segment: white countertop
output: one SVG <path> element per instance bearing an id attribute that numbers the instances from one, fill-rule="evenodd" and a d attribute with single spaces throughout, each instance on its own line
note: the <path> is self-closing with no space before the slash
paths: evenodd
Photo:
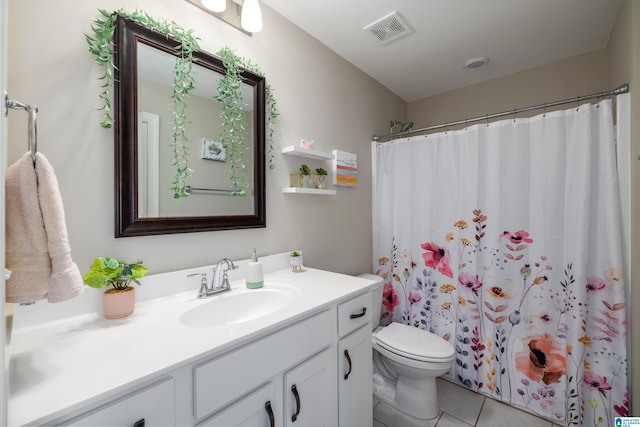
<path id="1" fill-rule="evenodd" d="M 191 291 L 138 303 L 133 315 L 123 319 L 107 320 L 98 312 L 19 329 L 13 333 L 10 349 L 10 372 L 8 408 L 9 425 L 25 425 L 42 424 L 128 389 L 197 359 L 220 354 L 335 303 L 369 291 L 377 284 L 371 280 L 308 268 L 302 273 L 292 273 L 290 268 L 264 274 L 264 288 L 283 286 L 293 290 L 294 301 L 283 308 L 258 320 L 217 327 L 185 327 L 179 320 L 180 314 L 189 308 L 235 292 L 255 292 L 244 288 L 244 280 L 233 280 L 231 292 L 201 300 L 196 299 L 198 285 L 196 280 Z M 142 286 L 154 286 L 147 282 Z"/>

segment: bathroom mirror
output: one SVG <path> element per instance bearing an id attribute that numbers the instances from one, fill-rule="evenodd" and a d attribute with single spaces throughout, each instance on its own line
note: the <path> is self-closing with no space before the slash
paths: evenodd
<path id="1" fill-rule="evenodd" d="M 230 166 L 217 140 L 220 133 L 220 104 L 215 99 L 218 77 L 226 72 L 220 59 L 204 51 L 194 52 L 193 63 L 196 73 L 196 88 L 190 93 L 186 115 L 188 120 L 187 135 L 190 140 L 189 166 L 193 171 L 187 182 L 191 190 L 188 198 L 174 198 L 171 185 L 175 172 L 172 157 L 172 115 L 169 109 L 177 42 L 119 15 L 114 36 L 115 64 L 114 102 L 115 126 L 115 237 L 121 237 L 249 228 L 265 227 L 265 187 L 264 183 L 265 145 L 265 83 L 263 77 L 250 72 L 243 72 L 243 119 L 246 135 L 244 158 L 246 163 L 248 189 L 245 195 L 232 195 Z"/>

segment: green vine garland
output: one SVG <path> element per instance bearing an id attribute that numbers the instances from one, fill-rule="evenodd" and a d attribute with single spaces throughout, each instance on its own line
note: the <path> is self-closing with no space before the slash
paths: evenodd
<path id="1" fill-rule="evenodd" d="M 189 123 L 186 116 L 187 100 L 188 94 L 195 86 L 192 58 L 193 52 L 199 48 L 198 38 L 194 36 L 193 30 L 185 30 L 174 22 L 160 21 L 156 20 L 144 12 L 127 12 L 120 8 L 115 14 L 99 8 L 100 17 L 91 24 L 92 36 L 85 34 L 90 53 L 94 55 L 96 63 L 105 71 L 99 80 L 104 80 L 99 97 L 102 103 L 103 116 L 102 127 L 110 129 L 113 125 L 112 106 L 110 93 L 114 83 L 113 40 L 117 15 L 121 15 L 152 30 L 177 40 L 180 54 L 174 68 L 173 92 L 171 98 L 174 128 L 172 145 L 174 157 L 173 164 L 177 171 L 172 186 L 175 198 L 189 197 L 186 191 L 186 181 L 192 172 L 188 165 L 188 139 L 186 135 L 186 128 Z M 220 140 L 226 147 L 230 147 L 229 156 L 231 163 L 231 178 L 234 195 L 246 195 L 246 166 L 244 160 L 243 132 L 242 113 L 240 107 L 242 99 L 241 88 L 241 74 L 244 69 L 264 77 L 259 67 L 248 60 L 237 56 L 231 49 L 224 47 L 217 53 L 228 72 L 219 80 L 217 100 L 223 104 L 221 116 L 223 120 Z M 266 83 L 265 88 L 267 138 L 269 143 L 268 154 L 268 167 L 274 170 L 273 149 L 274 121 L 279 115 L 270 85 Z"/>
<path id="2" fill-rule="evenodd" d="M 117 15 L 123 16 L 154 31 L 173 38 L 179 42 L 178 49 L 180 54 L 174 68 L 173 92 L 171 98 L 171 103 L 173 118 L 173 139 L 172 146 L 174 158 L 173 165 L 176 169 L 174 180 L 172 186 L 175 198 L 189 197 L 186 191 L 186 180 L 192 171 L 188 165 L 188 139 L 186 135 L 186 127 L 189 122 L 186 116 L 187 100 L 188 93 L 196 86 L 192 66 L 192 52 L 199 48 L 198 40 L 193 34 L 193 30 L 185 30 L 174 22 L 159 21 L 142 12 L 127 12 L 120 8 L 115 14 L 102 9 L 98 9 L 101 17 L 96 19 L 91 26 L 94 37 L 84 34 L 90 50 L 96 59 L 96 63 L 104 69 L 102 90 L 99 96 L 103 104 L 101 109 L 104 110 L 102 127 L 110 129 L 113 125 L 110 91 L 113 86 L 113 40 Z"/>
<path id="3" fill-rule="evenodd" d="M 240 76 L 243 71 L 246 70 L 263 77 L 265 76 L 260 68 L 249 60 L 239 56 L 233 50 L 228 47 L 223 47 L 215 54 L 222 59 L 224 65 L 227 70 L 227 74 L 221 80 L 218 87 L 219 93 L 217 100 L 230 108 L 223 110 L 223 130 L 232 138 L 232 146 L 236 147 L 234 139 L 240 140 L 240 134 L 234 133 L 242 129 L 236 121 L 239 121 L 241 113 L 240 107 L 242 98 L 241 89 L 242 80 Z M 268 166 L 271 170 L 275 168 L 274 158 L 273 137 L 275 132 L 274 123 L 279 115 L 276 101 L 269 83 L 265 81 L 265 100 L 267 111 L 265 116 L 267 129 L 268 153 Z"/>
<path id="4" fill-rule="evenodd" d="M 102 9 L 98 9 L 102 19 L 99 18 L 94 21 L 91 26 L 94 36 L 84 35 L 89 46 L 90 53 L 94 55 L 96 63 L 104 70 L 104 74 L 99 79 L 104 81 L 101 86 L 102 90 L 99 97 L 103 105 L 100 109 L 104 110 L 103 119 L 101 126 L 105 128 L 110 128 L 114 125 L 111 110 L 112 105 L 111 102 L 110 91 L 113 84 L 113 71 L 115 67 L 113 60 L 113 39 L 117 15 L 106 11 Z"/>

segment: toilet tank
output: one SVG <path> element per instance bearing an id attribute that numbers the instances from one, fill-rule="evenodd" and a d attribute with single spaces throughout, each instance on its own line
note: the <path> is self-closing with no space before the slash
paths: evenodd
<path id="1" fill-rule="evenodd" d="M 364 273 L 357 276 L 360 277 L 379 282 L 379 286 L 374 289 L 371 293 L 372 298 L 372 302 L 371 306 L 373 311 L 371 318 L 371 322 L 372 330 L 378 326 L 380 322 L 380 317 L 382 309 L 383 285 L 383 278 L 379 276 L 372 274 L 368 273 Z"/>

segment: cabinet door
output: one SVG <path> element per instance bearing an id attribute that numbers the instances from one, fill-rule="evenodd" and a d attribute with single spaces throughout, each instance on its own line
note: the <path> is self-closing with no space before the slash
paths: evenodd
<path id="1" fill-rule="evenodd" d="M 284 421 L 284 426 L 295 427 L 335 427 L 337 419 L 336 378 L 336 366 L 334 354 L 335 348 L 325 350 L 289 371 L 285 374 L 284 383 L 285 400 Z"/>
<path id="2" fill-rule="evenodd" d="M 371 330 L 368 325 L 361 328 L 339 341 L 338 347 L 339 423 L 339 427 L 363 427 L 372 425 L 372 353 Z"/>
<path id="3" fill-rule="evenodd" d="M 275 387 L 271 382 L 246 397 L 238 401 L 218 414 L 198 425 L 198 427 L 274 427 L 281 424 L 278 421 L 281 407 L 281 402 L 276 399 Z"/>

